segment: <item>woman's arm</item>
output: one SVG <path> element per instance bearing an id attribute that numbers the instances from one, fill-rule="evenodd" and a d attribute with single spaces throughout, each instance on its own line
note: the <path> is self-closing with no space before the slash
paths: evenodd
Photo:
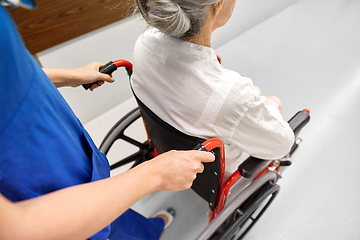
<path id="1" fill-rule="evenodd" d="M 197 174 L 203 171 L 203 166 L 201 162 L 210 162 L 214 160 L 212 153 L 196 151 L 170 151 L 140 165 L 120 175 L 102 180 L 67 188 L 35 198 L 15 203 L 8 200 L 0 194 L 0 239 L 37 239 L 86 239 L 102 229 L 113 221 L 137 201 L 151 192 L 158 190 L 174 191 L 186 189 L 190 187 Z"/>
<path id="2" fill-rule="evenodd" d="M 92 85 L 90 89 L 91 91 L 96 88 L 102 85 L 105 81 L 110 83 L 114 81 L 111 76 L 99 72 L 99 68 L 104 65 L 100 63 L 96 62 L 92 62 L 82 67 L 74 69 L 59 69 L 43 68 L 43 70 L 50 79 L 55 85 L 57 88 L 65 86 L 77 87 L 83 84 L 97 82 L 97 83 Z"/>
<path id="3" fill-rule="evenodd" d="M 281 105 L 278 99 L 273 97 L 268 99 L 265 97 L 257 96 L 251 103 L 245 115 L 238 126 L 231 142 L 247 153 L 255 157 L 268 160 L 281 158 L 288 154 L 295 141 L 294 133 L 287 122 L 283 118 L 280 112 Z"/>

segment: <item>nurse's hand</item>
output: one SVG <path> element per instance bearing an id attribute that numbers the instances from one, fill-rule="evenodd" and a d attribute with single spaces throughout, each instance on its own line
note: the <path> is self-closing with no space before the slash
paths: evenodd
<path id="1" fill-rule="evenodd" d="M 212 153 L 193 150 L 191 151 L 177 151 L 173 150 L 160 155 L 151 161 L 147 162 L 153 165 L 152 168 L 154 172 L 159 178 L 159 190 L 172 191 L 177 191 L 186 189 L 190 188 L 192 184 L 196 177 L 196 174 L 203 172 L 204 169 L 203 162 L 210 162 L 214 161 L 215 157 Z"/>
<path id="2" fill-rule="evenodd" d="M 82 67 L 75 69 L 74 70 L 78 77 L 79 82 L 78 82 L 76 87 L 82 85 L 82 84 L 93 83 L 91 87 L 88 89 L 91 91 L 98 87 L 102 85 L 105 81 L 110 83 L 114 82 L 114 80 L 111 75 L 100 73 L 99 70 L 105 64 L 97 62 L 92 62 Z"/>
<path id="3" fill-rule="evenodd" d="M 92 62 L 80 68 L 72 69 L 57 69 L 43 68 L 43 70 L 50 79 L 55 85 L 57 87 L 69 86 L 73 87 L 77 87 L 83 84 L 97 82 L 92 85 L 90 89 L 91 91 L 96 88 L 102 85 L 105 81 L 110 83 L 115 82 L 110 75 L 104 74 L 99 72 L 99 68 L 103 66 L 104 64 L 97 62 Z"/>

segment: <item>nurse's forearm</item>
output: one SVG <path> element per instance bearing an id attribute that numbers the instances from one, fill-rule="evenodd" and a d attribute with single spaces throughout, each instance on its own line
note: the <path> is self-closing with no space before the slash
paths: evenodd
<path id="1" fill-rule="evenodd" d="M 74 73 L 72 69 L 57 69 L 43 68 L 43 70 L 50 79 L 54 84 L 57 88 L 67 86 L 73 86 L 74 83 L 77 87 L 78 86 L 77 82 L 77 77 L 75 73 Z"/>
<path id="2" fill-rule="evenodd" d="M 171 151 L 162 155 L 151 161 L 146 162 L 118 176 L 90 183 L 64 189 L 36 198 L 16 203 L 11 202 L 0 196 L 0 239 L 37 239 L 86 239 L 102 229 L 113 221 L 137 201 L 151 192 L 158 190 L 165 190 L 172 191 L 186 189 L 190 187 L 197 173 L 202 172 L 203 168 L 201 161 L 208 162 L 213 161 L 214 157 L 209 153 L 196 151 L 184 152 Z"/>
<path id="3" fill-rule="evenodd" d="M 92 89 L 101 85 L 105 82 L 111 82 L 115 81 L 109 75 L 105 74 L 99 72 L 99 68 L 104 64 L 96 62 L 92 62 L 82 67 L 74 69 L 61 69 L 43 68 L 43 70 L 57 88 L 66 86 L 77 87 L 83 84 L 92 83 L 96 83 Z"/>
<path id="4" fill-rule="evenodd" d="M 10 214 L 4 217 L 1 221 L 7 221 L 1 223 L 0 230 L 0 239 L 86 239 L 102 229 L 114 220 L 139 199 L 153 191 L 157 190 L 160 185 L 160 178 L 147 172 L 150 168 L 142 166 L 118 176 L 95 182 L 76 186 L 64 189 L 36 198 L 13 204 Z M 5 227 L 4 223 L 9 223 Z M 3 215 L 4 211 L 0 213 Z"/>
<path id="5" fill-rule="evenodd" d="M 0 239 L 72 239 L 86 239 L 102 229 L 114 220 L 130 207 L 134 203 L 141 198 L 155 190 L 159 189 L 160 183 L 160 178 L 148 172 L 150 168 L 142 166 L 118 176 L 91 183 L 76 186 L 64 189 L 36 198 L 17 203 L 12 207 L 11 212 L 6 219 L 1 219 L 9 224 L 6 226 L 0 226 Z M 10 235 L 5 235 L 7 231 Z"/>

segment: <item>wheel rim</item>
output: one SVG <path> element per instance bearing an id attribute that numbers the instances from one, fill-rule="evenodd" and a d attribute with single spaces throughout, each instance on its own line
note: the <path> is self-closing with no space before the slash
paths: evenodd
<path id="1" fill-rule="evenodd" d="M 110 170 L 112 170 L 129 163 L 134 162 L 134 164 L 130 167 L 133 167 L 143 162 L 152 158 L 152 154 L 153 148 L 149 145 L 148 140 L 142 143 L 128 136 L 124 133 L 126 129 L 138 119 L 142 116 L 140 113 L 139 108 L 135 108 L 116 123 L 108 133 L 101 144 L 99 150 L 106 155 L 107 155 L 109 151 L 113 145 L 117 140 L 122 140 L 140 149 L 133 154 L 130 155 L 118 161 L 110 166 Z"/>
<path id="2" fill-rule="evenodd" d="M 250 230 L 259 219 L 272 202 L 277 195 L 280 189 L 280 187 L 269 182 L 261 187 L 257 190 L 229 216 L 229 217 L 210 239 L 225 240 L 236 240 L 243 239 L 244 237 Z"/>

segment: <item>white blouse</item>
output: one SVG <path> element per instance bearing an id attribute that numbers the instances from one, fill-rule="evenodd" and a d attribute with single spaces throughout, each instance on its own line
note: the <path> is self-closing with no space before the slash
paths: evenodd
<path id="1" fill-rule="evenodd" d="M 134 91 L 138 98 L 163 120 L 184 133 L 206 139 L 216 137 L 221 139 L 225 145 L 226 167 L 227 175 L 235 171 L 239 163 L 239 158 L 243 151 L 255 157 L 266 159 L 277 159 L 286 156 L 294 142 L 294 135 L 287 122 L 282 117 L 277 109 L 265 104 L 266 98 L 258 95 L 250 78 L 242 77 L 239 73 L 223 68 L 218 61 L 214 49 L 175 39 L 164 34 L 155 29 L 151 29 L 144 32 L 138 39 L 135 46 L 133 60 L 134 73 L 131 80 Z"/>

